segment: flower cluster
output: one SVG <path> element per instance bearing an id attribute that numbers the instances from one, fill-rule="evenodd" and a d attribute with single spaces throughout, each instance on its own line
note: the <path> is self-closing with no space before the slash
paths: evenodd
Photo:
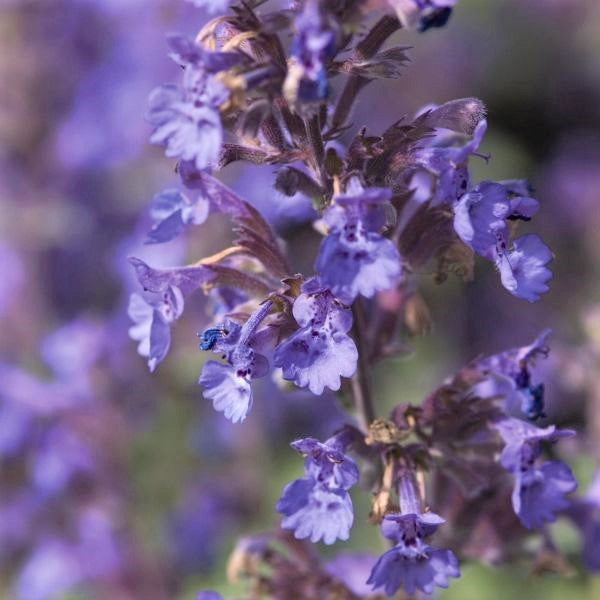
<path id="1" fill-rule="evenodd" d="M 349 538 L 355 513 L 349 491 L 359 480 L 358 464 L 365 465 L 365 483 L 374 493 L 370 519 L 394 545 L 379 558 L 358 559 L 362 581 L 349 583 L 334 566 L 315 571 L 291 593 L 290 572 L 304 573 L 301 556 L 281 557 L 264 538 L 243 539 L 231 560 L 267 585 L 256 564 L 264 560 L 271 568 L 268 583 L 274 597 L 323 597 L 331 585 L 351 595 L 355 585 L 392 596 L 400 589 L 428 594 L 460 575 L 454 551 L 430 545 L 429 539 L 444 522 L 447 541 L 468 548 L 461 519 L 470 514 L 477 526 L 486 527 L 486 499 L 514 527 L 539 528 L 569 510 L 576 483 L 568 467 L 560 461 L 540 462 L 541 444 L 572 435 L 572 431 L 537 427 L 530 422 L 545 418 L 544 386 L 532 377 L 536 357 L 547 355 L 546 332 L 531 345 L 470 363 L 417 407 L 399 404 L 388 416 L 376 418 L 369 375 L 376 360 L 399 353 L 402 325 L 414 320 L 415 307 L 428 314 L 418 288 L 434 263 L 434 280 L 440 284 L 452 272 L 471 279 L 475 254 L 493 263 L 505 288 L 516 297 L 535 303 L 549 289 L 551 250 L 531 232 L 514 238 L 517 227 L 530 221 L 540 208 L 525 180 L 471 182 L 469 162 L 473 156 L 489 160 L 479 149 L 488 126 L 484 102 L 472 97 L 424 107 L 413 119 L 400 119 L 379 134 L 354 127 L 350 113 L 364 87 L 376 79 L 400 77 L 407 61 L 406 46 L 383 46 L 401 27 L 424 31 L 446 25 L 456 0 L 391 0 L 383 2 L 299 0 L 287 10 L 267 9 L 264 2 L 210 2 L 194 0 L 194 4 L 215 14 L 231 9 L 205 25 L 194 39 L 170 36 L 171 55 L 183 71 L 183 87 L 164 86 L 151 95 L 149 119 L 154 128 L 151 141 L 165 145 L 167 157 L 176 158 L 181 185 L 164 190 L 152 202 L 148 244 L 162 244 L 193 235 L 192 225 L 207 227 L 214 213 L 230 218 L 235 239 L 225 249 L 187 265 L 157 270 L 136 257 L 130 259 L 144 292 L 131 297 L 130 314 L 135 323 L 129 332 L 152 371 L 168 354 L 171 327 L 181 318 L 189 297 L 198 289 L 212 299 L 212 311 L 201 326 L 200 349 L 221 357 L 204 363 L 199 380 L 203 397 L 235 424 L 247 419 L 258 387 L 254 380 L 269 378 L 285 390 L 291 383 L 316 395 L 339 391 L 354 403 L 347 424 L 325 443 L 309 436 L 290 444 L 305 457 L 304 475 L 286 485 L 275 509 L 282 515 L 281 528 L 300 540 L 329 544 Z M 219 181 L 214 173 L 235 162 L 276 166 L 277 203 L 302 194 L 315 208 L 306 239 L 322 234 L 320 244 L 310 242 L 315 272 L 299 273 L 297 258 L 258 209 Z M 439 504 L 447 519 L 421 508 Z M 363 35 L 373 9 L 382 13 Z M 506 498 L 508 480 L 512 481 L 512 514 Z M 445 509 L 443 491 L 457 507 Z M 344 77 L 343 85 L 333 88 L 333 77 Z M 208 590 L 198 598 L 219 597 Z"/>

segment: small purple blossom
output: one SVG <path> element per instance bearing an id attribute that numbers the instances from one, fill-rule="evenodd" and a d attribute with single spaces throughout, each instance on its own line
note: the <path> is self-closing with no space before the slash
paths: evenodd
<path id="1" fill-rule="evenodd" d="M 314 543 L 322 539 L 325 544 L 333 544 L 337 539 L 348 540 L 353 520 L 353 511 L 352 502 L 347 490 L 358 482 L 358 469 L 353 460 L 346 455 L 344 446 L 335 437 L 321 443 L 311 437 L 292 442 L 291 446 L 305 456 L 305 476 L 292 482 L 285 487 L 276 508 L 278 512 L 283 513 L 282 528 L 294 531 L 295 538 L 302 539 L 309 538 Z"/>
<path id="2" fill-rule="evenodd" d="M 205 398 L 212 400 L 214 409 L 221 412 L 234 423 L 243 422 L 252 406 L 252 398 L 251 380 L 265 376 L 269 371 L 269 362 L 265 355 L 260 352 L 263 348 L 261 343 L 268 343 L 268 340 L 256 335 L 256 331 L 271 309 L 271 303 L 267 302 L 254 312 L 242 327 L 232 321 L 228 321 L 219 328 L 210 331 L 221 331 L 222 333 L 205 345 L 205 334 L 202 344 L 206 349 L 222 355 L 228 364 L 209 361 L 204 365 L 199 381 Z"/>
<path id="3" fill-rule="evenodd" d="M 423 32 L 431 28 L 444 27 L 448 21 L 450 17 L 457 0 L 388 0 L 389 4 L 396 10 L 398 16 L 404 27 L 411 28 L 416 28 L 419 32 Z"/>
<path id="4" fill-rule="evenodd" d="M 324 12 L 316 0 L 307 0 L 302 11 L 295 21 L 296 34 L 291 51 L 292 58 L 288 70 L 288 74 L 284 83 L 284 93 L 291 102 L 316 102 L 324 100 L 327 96 L 329 91 L 326 63 L 336 55 L 336 32 L 332 24 L 328 21 Z"/>
<path id="5" fill-rule="evenodd" d="M 275 349 L 274 366 L 282 368 L 284 379 L 292 381 L 300 387 L 308 387 L 313 394 L 321 395 L 325 389 L 338 390 L 341 385 L 341 377 L 350 377 L 355 373 L 358 356 L 355 343 L 347 334 L 352 325 L 352 316 L 350 310 L 338 302 L 328 290 L 320 286 L 318 281 L 313 279 L 303 285 L 303 293 L 294 301 L 293 314 L 300 327 Z"/>
<path id="6" fill-rule="evenodd" d="M 187 225 L 200 225 L 204 223 L 209 215 L 210 207 L 209 200 L 201 196 L 193 200 L 177 189 L 167 189 L 154 197 L 150 213 L 155 225 L 149 233 L 147 243 L 162 243 L 170 241 L 180 235 L 185 229 Z"/>
<path id="7" fill-rule="evenodd" d="M 149 100 L 150 107 L 147 118 L 155 129 L 149 141 L 166 146 L 165 155 L 170 158 L 177 157 L 194 162 L 199 170 L 215 165 L 218 161 L 223 139 L 223 131 L 218 107 L 228 99 L 228 91 L 214 76 L 208 75 L 190 65 L 184 71 L 183 89 L 170 85 L 165 85 L 153 91 Z"/>
<path id="8" fill-rule="evenodd" d="M 129 330 L 129 336 L 138 342 L 138 355 L 148 358 L 148 366 L 151 372 L 167 355 L 170 345 L 170 326 L 183 314 L 184 298 L 213 277 L 211 270 L 205 267 L 184 267 L 169 269 L 153 269 L 138 258 L 131 257 L 129 261 L 135 269 L 138 279 L 144 290 L 144 294 L 135 293 L 131 295 L 127 313 L 134 323 Z"/>
<path id="9" fill-rule="evenodd" d="M 515 479 L 512 497 L 513 509 L 526 528 L 539 528 L 545 523 L 554 521 L 557 513 L 565 509 L 569 504 L 565 496 L 575 490 L 577 484 L 569 468 L 563 463 L 556 461 L 547 462 L 540 467 L 535 464 L 541 453 L 540 445 L 542 441 L 553 442 L 561 438 L 575 435 L 571 430 L 557 430 L 553 425 L 543 429 L 517 419 L 509 418 L 496 423 L 495 427 L 503 438 L 505 445 L 500 457 L 500 461 L 503 467 L 514 475 Z"/>
<path id="10" fill-rule="evenodd" d="M 384 188 L 363 188 L 359 184 L 351 186 L 346 195 L 335 197 L 323 215 L 324 222 L 328 228 L 329 233 L 322 242 L 315 266 L 323 284 L 330 289 L 334 296 L 350 305 L 359 293 L 369 299 L 378 291 L 390 289 L 399 281 L 402 271 L 400 256 L 395 244 L 380 234 L 386 223 L 386 209 L 391 198 L 391 191 Z"/>
<path id="11" fill-rule="evenodd" d="M 575 499 L 565 511 L 565 514 L 570 518 L 580 531 L 583 542 L 583 561 L 587 569 L 594 572 L 600 572 L 600 470 L 598 470 L 591 485 L 584 496 Z"/>
<path id="12" fill-rule="evenodd" d="M 186 0 L 195 6 L 199 8 L 204 9 L 211 14 L 225 12 L 229 6 L 231 0 Z"/>
<path id="13" fill-rule="evenodd" d="M 552 277 L 552 273 L 546 266 L 553 258 L 552 252 L 537 235 L 528 234 L 513 241 L 512 249 L 507 252 L 499 252 L 496 259 L 496 264 L 500 272 L 502 284 L 512 295 L 534 303 L 539 299 L 541 294 L 546 293 L 549 289 L 547 283 Z"/>
<path id="14" fill-rule="evenodd" d="M 400 486 L 400 499 L 401 513 L 386 514 L 381 525 L 381 531 L 384 536 L 394 542 L 395 546 L 383 554 L 376 562 L 367 582 L 375 590 L 382 588 L 388 596 L 392 596 L 402 587 L 410 596 L 418 590 L 431 595 L 435 586 L 446 588 L 450 577 L 460 577 L 458 562 L 451 550 L 432 548 L 424 540 L 431 536 L 445 520 L 433 513 L 420 513 L 413 484 L 408 476 L 402 476 Z"/>
<path id="15" fill-rule="evenodd" d="M 477 124 L 469 141 L 465 143 L 464 137 L 441 129 L 433 138 L 425 138 L 425 143 L 416 149 L 414 155 L 415 161 L 421 168 L 437 177 L 436 187 L 432 200 L 433 205 L 446 203 L 451 205 L 470 189 L 470 179 L 467 164 L 470 155 L 478 155 L 477 152 L 487 128 L 487 123 L 486 119 L 481 119 Z"/>

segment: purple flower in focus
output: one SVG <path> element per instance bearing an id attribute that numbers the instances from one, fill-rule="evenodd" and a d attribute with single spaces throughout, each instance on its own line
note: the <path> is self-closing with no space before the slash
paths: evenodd
<path id="1" fill-rule="evenodd" d="M 514 475 L 515 479 L 512 497 L 513 509 L 526 528 L 539 528 L 545 523 L 554 521 L 557 513 L 567 508 L 569 503 L 565 496 L 575 490 L 577 484 L 569 468 L 563 463 L 556 461 L 546 462 L 540 468 L 535 464 L 541 453 L 540 446 L 541 441 L 553 442 L 561 438 L 575 435 L 571 430 L 557 430 L 553 425 L 543 429 L 517 419 L 509 418 L 496 423 L 495 427 L 503 438 L 505 445 L 500 457 L 500 461 L 503 467 Z"/>
<path id="2" fill-rule="evenodd" d="M 45 600 L 58 597 L 67 592 L 82 581 L 83 577 L 80 561 L 73 547 L 56 538 L 41 539 L 26 561 L 18 576 L 15 587 L 15 597 L 25 600 Z"/>
<path id="3" fill-rule="evenodd" d="M 523 196 L 510 196 L 507 187 L 501 183 L 487 182 L 481 183 L 460 198 L 454 206 L 454 228 L 460 239 L 478 254 L 491 260 L 495 259 L 497 255 L 497 248 L 502 249 L 506 247 L 508 236 L 507 220 L 528 220 L 539 210 L 539 203 L 535 199 Z"/>
<path id="4" fill-rule="evenodd" d="M 325 544 L 332 544 L 338 539 L 347 540 L 353 521 L 353 511 L 352 502 L 347 490 L 357 483 L 359 475 L 357 466 L 345 453 L 345 446 L 335 437 L 321 443 L 313 438 L 305 438 L 292 443 L 291 446 L 306 457 L 304 466 L 305 476 L 286 485 L 275 509 L 284 515 L 281 526 L 285 529 L 293 530 L 296 538 L 301 539 L 309 538 L 314 543 L 322 539 Z"/>
<path id="5" fill-rule="evenodd" d="M 214 409 L 222 413 L 235 424 L 244 420 L 252 406 L 252 398 L 251 379 L 265 376 L 269 371 L 269 360 L 259 351 L 263 349 L 263 344 L 268 343 L 268 337 L 256 336 L 256 331 L 271 309 L 271 303 L 267 302 L 251 315 L 247 322 L 242 327 L 230 320 L 217 329 L 208 330 L 202 334 L 201 348 L 219 353 L 227 360 L 227 364 L 209 361 L 203 367 L 199 382 L 203 389 L 203 397 L 212 400 Z"/>
<path id="6" fill-rule="evenodd" d="M 167 189 L 154 197 L 151 209 L 151 216 L 155 224 L 149 233 L 147 243 L 162 243 L 170 241 L 180 235 L 187 225 L 200 225 L 206 221 L 210 211 L 210 205 L 208 200 L 202 196 L 192 200 L 177 189 Z"/>
<path id="7" fill-rule="evenodd" d="M 274 356 L 274 366 L 282 368 L 284 379 L 292 381 L 299 387 L 308 387 L 313 394 L 320 395 L 325 389 L 338 390 L 341 385 L 341 377 L 350 377 L 355 373 L 358 355 L 354 341 L 347 334 L 352 325 L 352 316 L 350 310 L 338 302 L 329 291 L 320 286 L 318 280 L 312 279 L 302 286 L 303 293 L 294 301 L 293 314 L 300 327 L 276 348 Z"/>
<path id="8" fill-rule="evenodd" d="M 375 593 L 366 582 L 378 558 L 372 554 L 354 553 L 344 553 L 337 556 L 325 565 L 326 572 L 342 582 L 352 593 L 361 598 L 369 598 L 377 594 Z"/>
<path id="9" fill-rule="evenodd" d="M 322 242 L 315 266 L 323 284 L 330 289 L 334 296 L 350 305 L 358 294 L 370 298 L 378 291 L 392 288 L 399 281 L 402 271 L 399 252 L 393 242 L 383 237 L 380 233 L 386 223 L 386 206 L 390 205 L 391 191 L 384 188 L 370 188 L 364 189 L 358 184 L 352 184 L 346 195 L 335 197 L 322 216 L 330 232 Z"/>
<path id="10" fill-rule="evenodd" d="M 553 258 L 552 252 L 537 235 L 528 234 L 513 241 L 512 249 L 507 252 L 499 252 L 496 260 L 496 264 L 500 272 L 502 284 L 512 295 L 534 303 L 539 299 L 541 294 L 546 293 L 549 289 L 547 283 L 552 277 L 552 273 L 546 266 Z"/>
<path id="11" fill-rule="evenodd" d="M 384 537 L 393 541 L 395 546 L 380 557 L 374 566 L 367 582 L 375 591 L 382 587 L 387 595 L 392 596 L 402 587 L 410 596 L 419 590 L 427 594 L 432 594 L 434 586 L 448 588 L 448 577 L 460 577 L 457 559 L 450 550 L 432 548 L 424 540 L 433 534 L 445 520 L 435 513 L 420 511 L 419 503 L 411 474 L 405 472 L 400 479 L 399 487 L 400 513 L 386 514 L 381 524 L 381 531 Z"/>

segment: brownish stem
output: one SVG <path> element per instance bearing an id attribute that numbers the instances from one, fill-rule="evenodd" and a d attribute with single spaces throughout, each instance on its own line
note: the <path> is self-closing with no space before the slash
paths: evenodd
<path id="1" fill-rule="evenodd" d="M 365 432 L 368 432 L 369 427 L 375 418 L 375 412 L 372 398 L 369 371 L 369 350 L 366 343 L 367 338 L 366 333 L 366 323 L 362 301 L 360 298 L 355 301 L 352 309 L 354 318 L 354 329 L 355 337 L 358 353 L 358 361 L 357 370 L 351 381 L 351 386 L 355 407 L 362 427 Z"/>
<path id="2" fill-rule="evenodd" d="M 399 20 L 395 17 L 387 15 L 381 18 L 374 26 L 369 33 L 357 46 L 352 59 L 358 60 L 362 60 L 370 58 L 379 50 L 388 37 L 401 27 Z M 335 109 L 331 123 L 331 130 L 335 130 L 343 126 L 359 93 L 371 80 L 368 78 L 360 76 L 351 76 L 346 83 Z"/>

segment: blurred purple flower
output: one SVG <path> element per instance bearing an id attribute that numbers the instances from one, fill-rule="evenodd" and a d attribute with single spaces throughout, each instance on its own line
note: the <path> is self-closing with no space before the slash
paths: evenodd
<path id="1" fill-rule="evenodd" d="M 443 27 L 448 21 L 450 17 L 457 0 L 388 0 L 388 2 L 396 11 L 398 16 L 404 27 L 411 28 L 416 28 L 418 31 L 423 32 L 431 28 L 438 27 Z"/>
<path id="2" fill-rule="evenodd" d="M 487 123 L 486 119 L 481 119 L 474 130 L 471 140 L 464 144 L 464 136 L 445 130 L 439 130 L 433 137 L 425 138 L 425 144 L 417 148 L 414 154 L 415 161 L 419 166 L 437 177 L 436 189 L 432 201 L 433 205 L 445 203 L 451 205 L 470 189 L 470 179 L 467 164 L 469 157 L 477 152 L 487 128 Z"/>
<path id="3" fill-rule="evenodd" d="M 149 233 L 147 243 L 162 243 L 170 241 L 182 233 L 187 225 L 200 225 L 205 222 L 209 214 L 210 206 L 208 199 L 201 196 L 193 200 L 177 189 L 167 189 L 156 195 L 153 200 L 151 210 L 151 216 L 155 224 Z"/>
<path id="4" fill-rule="evenodd" d="M 540 445 L 542 441 L 553 442 L 561 438 L 573 436 L 575 432 L 568 430 L 557 430 L 553 425 L 542 430 L 529 423 L 508 417 L 494 424 L 505 443 L 500 459 L 502 466 L 513 475 L 515 479 L 512 497 L 513 509 L 526 528 L 540 528 L 545 522 L 554 522 L 557 513 L 568 507 L 569 503 L 565 496 L 575 490 L 577 484 L 569 468 L 563 463 L 555 461 L 545 463 L 540 467 L 536 466 L 536 462 L 541 452 Z"/>
<path id="5" fill-rule="evenodd" d="M 300 387 L 308 387 L 313 394 L 321 395 L 325 389 L 338 390 L 341 384 L 341 377 L 350 377 L 355 373 L 358 356 L 355 343 L 347 334 L 352 325 L 352 316 L 350 310 L 339 303 L 328 290 L 322 287 L 315 278 L 302 285 L 303 293 L 294 301 L 293 314 L 300 327 L 276 348 L 274 356 L 274 365 L 282 368 L 284 379 L 292 381 Z"/>
<path id="6" fill-rule="evenodd" d="M 375 591 L 382 587 L 387 595 L 392 596 L 402 587 L 410 596 L 419 590 L 430 595 L 435 587 L 448 587 L 448 577 L 460 577 L 457 558 L 450 550 L 433 548 L 424 541 L 427 537 L 431 536 L 444 521 L 439 515 L 429 512 L 421 513 L 411 475 L 406 474 L 401 476 L 399 488 L 400 513 L 386 514 L 381 524 L 381 531 L 384 536 L 394 542 L 395 546 L 380 557 L 375 564 L 367 582 Z"/>
<path id="7" fill-rule="evenodd" d="M 229 94 L 226 88 L 213 76 L 208 75 L 190 65 L 185 68 L 183 88 L 170 85 L 161 86 L 153 91 L 149 100 L 150 106 L 147 118 L 154 127 L 154 131 L 150 139 L 152 143 L 166 145 L 165 153 L 168 158 L 179 157 L 185 160 L 193 161 L 198 169 L 214 166 L 218 161 L 223 139 L 223 133 L 218 106 L 227 100 Z"/>
<path id="8" fill-rule="evenodd" d="M 231 0 L 186 0 L 191 3 L 195 6 L 206 10 L 210 13 L 218 13 L 225 12 L 229 6 Z"/>
<path id="9" fill-rule="evenodd" d="M 361 598 L 370 598 L 377 595 L 366 582 L 378 558 L 372 554 L 354 553 L 344 553 L 337 556 L 325 565 L 326 572 L 342 582 L 352 593 Z"/>

